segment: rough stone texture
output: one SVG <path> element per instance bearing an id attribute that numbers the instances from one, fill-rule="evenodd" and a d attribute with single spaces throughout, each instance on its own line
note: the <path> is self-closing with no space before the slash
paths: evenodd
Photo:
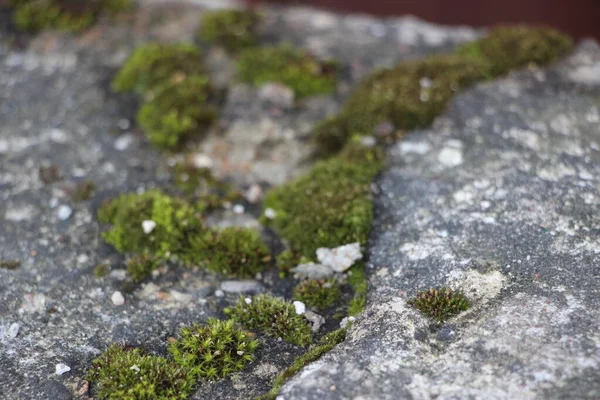
<path id="1" fill-rule="evenodd" d="M 151 280 L 131 292 L 121 286 L 126 276 L 122 257 L 102 241 L 94 213 L 102 201 L 119 193 L 173 185 L 170 167 L 176 158 L 153 151 L 135 123 L 136 100 L 132 96 L 111 94 L 108 82 L 135 46 L 150 40 L 170 41 L 191 40 L 203 9 L 230 4 L 216 0 L 179 2 L 140 1 L 141 8 L 110 25 L 106 20 L 78 36 L 47 32 L 35 37 L 19 36 L 13 41 L 5 31 L 0 36 L 0 258 L 21 260 L 24 264 L 17 270 L 0 269 L 0 399 L 64 399 L 86 396 L 85 374 L 91 360 L 115 340 L 146 346 L 152 351 L 164 355 L 166 339 L 177 334 L 180 326 L 220 315 L 223 308 L 237 299 L 237 295 L 214 296 L 221 283 L 217 275 L 171 266 L 160 268 Z M 267 9 L 263 35 L 265 42 L 284 40 L 339 59 L 348 67 L 335 95 L 309 99 L 290 108 L 286 101 L 278 108 L 271 99 L 258 101 L 260 89 L 232 82 L 232 61 L 217 49 L 207 49 L 207 63 L 219 85 L 232 85 L 218 127 L 203 144 L 191 145 L 190 151 L 204 150 L 214 161 L 215 173 L 246 186 L 252 183 L 277 184 L 309 167 L 312 150 L 305 137 L 313 124 L 338 108 L 356 80 L 375 67 L 451 48 L 457 42 L 475 37 L 476 31 L 466 28 L 442 28 L 410 18 L 382 20 L 358 16 L 346 17 L 309 9 L 272 9 Z M 298 347 L 268 340 L 260 349 L 250 371 L 199 388 L 194 398 L 246 399 L 269 390 L 270 380 L 301 352 Z M 248 207 L 242 216 L 223 209 L 208 218 L 213 226 L 255 225 L 260 206 Z M 90 200 L 75 204 L 69 196 L 75 184 L 84 180 L 92 180 L 97 188 Z M 62 177 L 57 182 L 45 184 L 40 178 L 38 169 L 56 165 Z M 101 279 L 94 277 L 94 266 L 104 261 L 111 265 L 110 275 Z M 275 271 L 263 274 L 261 283 L 272 292 Z M 123 292 L 124 304 L 116 307 L 110 299 L 115 290 Z M 72 370 L 55 376 L 55 365 L 64 363 Z M 6 30 L 8 14 L 0 11 L 0 28 Z"/>
<path id="2" fill-rule="evenodd" d="M 379 179 L 375 221 L 369 249 L 370 287 L 367 308 L 351 328 L 346 341 L 320 360 L 308 366 L 282 389 L 280 399 L 591 399 L 600 398 L 600 214 L 600 83 L 596 72 L 600 66 L 600 47 L 595 42 L 584 42 L 570 58 L 547 70 L 522 71 L 497 81 L 481 84 L 457 96 L 445 114 L 437 119 L 430 129 L 412 133 L 389 150 L 389 166 Z M 405 302 L 418 289 L 444 285 L 462 289 L 474 300 L 474 308 L 436 328 Z"/>

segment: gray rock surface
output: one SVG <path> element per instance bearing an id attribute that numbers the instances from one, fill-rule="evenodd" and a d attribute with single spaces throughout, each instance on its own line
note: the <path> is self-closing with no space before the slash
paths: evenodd
<path id="1" fill-rule="evenodd" d="M 546 70 L 522 71 L 494 82 L 481 84 L 455 97 L 446 113 L 437 119 L 431 128 L 412 133 L 389 150 L 389 166 L 379 179 L 375 222 L 369 248 L 370 288 L 367 308 L 350 329 L 346 341 L 318 361 L 308 366 L 283 388 L 279 400 L 323 399 L 600 399 L 600 174 L 600 83 L 597 75 L 589 72 L 600 69 L 600 47 L 594 42 L 583 42 L 569 58 Z M 460 288 L 473 300 L 474 307 L 438 328 L 405 303 L 417 290 L 443 285 Z"/>

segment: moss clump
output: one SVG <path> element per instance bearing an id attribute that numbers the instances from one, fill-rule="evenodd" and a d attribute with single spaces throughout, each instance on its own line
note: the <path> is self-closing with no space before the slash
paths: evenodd
<path id="1" fill-rule="evenodd" d="M 256 400 L 275 400 L 281 388 L 285 382 L 296 374 L 308 364 L 317 360 L 330 351 L 338 344 L 345 340 L 347 328 L 343 328 L 329 333 L 322 338 L 319 343 L 302 355 L 295 359 L 292 365 L 277 376 L 274 381 L 272 389 L 266 394 L 257 398 Z"/>
<path id="2" fill-rule="evenodd" d="M 189 161 L 177 163 L 173 169 L 173 173 L 176 186 L 188 196 L 197 200 L 197 208 L 200 210 L 206 210 L 220 207 L 226 202 L 233 202 L 237 200 L 242 196 L 241 192 L 231 185 L 225 182 L 220 181 L 214 176 L 209 168 L 199 168 Z"/>
<path id="3" fill-rule="evenodd" d="M 259 295 L 249 299 L 241 298 L 233 308 L 229 308 L 224 311 L 234 320 L 240 323 L 248 329 L 261 331 L 266 335 L 274 338 L 278 338 L 297 345 L 306 346 L 312 342 L 312 334 L 311 329 L 304 317 L 296 314 L 295 309 L 293 305 L 281 299 L 268 295 Z"/>
<path id="4" fill-rule="evenodd" d="M 146 279 L 151 276 L 152 272 L 161 266 L 163 260 L 152 255 L 147 253 L 143 253 L 145 254 L 140 254 L 133 257 L 128 260 L 126 269 L 128 274 L 134 283 L 140 282 Z"/>
<path id="5" fill-rule="evenodd" d="M 252 278 L 265 267 L 270 259 L 270 252 L 262 240 L 259 233 L 250 229 L 235 227 L 230 227 L 222 230 L 207 230 L 202 234 L 190 237 L 189 257 L 197 260 L 208 269 L 220 274 L 248 278 Z"/>
<path id="6" fill-rule="evenodd" d="M 506 73 L 513 69 L 520 68 L 532 64 L 542 66 L 554 61 L 572 49 L 573 43 L 569 37 L 549 27 L 536 27 L 521 25 L 515 26 L 499 27 L 490 31 L 486 37 L 463 46 L 458 51 L 460 55 L 483 59 L 489 63 L 491 75 L 496 76 Z"/>
<path id="7" fill-rule="evenodd" d="M 269 82 L 279 82 L 291 88 L 298 97 L 302 97 L 319 94 L 330 93 L 335 89 L 336 81 L 337 66 L 331 62 L 323 62 L 303 50 L 298 50 L 288 46 L 280 46 L 278 47 L 262 47 L 249 49 L 241 53 L 237 63 L 238 74 L 242 80 L 257 86 Z"/>
<path id="8" fill-rule="evenodd" d="M 468 309 L 471 304 L 467 297 L 461 292 L 454 291 L 444 287 L 440 289 L 432 288 L 426 291 L 420 291 L 413 299 L 409 300 L 408 304 L 416 308 L 427 316 L 441 322 Z"/>
<path id="9" fill-rule="evenodd" d="M 119 345 L 111 345 L 103 354 L 93 361 L 91 369 L 88 375 L 88 379 L 94 386 L 98 399 L 124 400 L 157 399 L 166 400 L 186 399 L 193 389 L 195 382 L 194 376 L 184 368 L 174 364 L 165 358 L 147 354 L 142 349 L 126 347 Z"/>
<path id="10" fill-rule="evenodd" d="M 294 289 L 294 298 L 303 302 L 310 307 L 321 309 L 324 309 L 330 307 L 340 299 L 341 292 L 339 283 L 334 278 L 326 280 L 305 280 L 299 283 Z"/>
<path id="11" fill-rule="evenodd" d="M 200 76 L 204 75 L 203 60 L 200 50 L 192 44 L 148 44 L 137 48 L 120 70 L 112 83 L 113 90 L 119 92 L 134 91 L 138 93 L 143 93 L 157 86 L 162 86 L 171 82 L 179 82 L 190 76 Z"/>
<path id="12" fill-rule="evenodd" d="M 71 194 L 71 198 L 76 202 L 80 202 L 89 200 L 92 196 L 95 189 L 95 184 L 89 180 L 81 182 L 75 186 Z"/>
<path id="13" fill-rule="evenodd" d="M 308 258 L 313 258 L 318 247 L 330 248 L 356 242 L 365 243 L 371 226 L 372 216 L 372 206 L 370 192 L 370 185 L 372 180 L 382 167 L 381 153 L 378 149 L 361 146 L 362 152 L 355 150 L 348 150 L 339 156 L 328 160 L 318 162 L 308 174 L 290 183 L 274 189 L 267 193 L 264 203 L 264 208 L 271 208 L 277 212 L 275 218 L 269 221 L 290 244 L 292 248 Z M 361 145 L 352 141 L 352 147 Z"/>
<path id="14" fill-rule="evenodd" d="M 302 255 L 297 251 L 290 249 L 286 249 L 276 257 L 276 262 L 277 266 L 283 274 L 288 274 L 291 269 L 302 263 Z M 308 258 L 306 261 L 309 262 Z"/>
<path id="15" fill-rule="evenodd" d="M 98 218 L 100 222 L 112 225 L 103 234 L 104 239 L 118 250 L 122 252 L 142 253 L 147 252 L 157 257 L 181 256 L 185 250 L 189 248 L 188 238 L 193 235 L 204 230 L 202 224 L 193 207 L 183 200 L 169 196 L 158 190 L 153 190 L 140 194 L 125 194 L 102 205 L 98 211 Z M 143 229 L 143 221 L 153 221 L 156 225 L 150 232 L 145 233 Z"/>
<path id="16" fill-rule="evenodd" d="M 8 260 L 0 259 L 0 269 L 14 270 L 19 268 L 22 264 L 22 262 L 18 260 Z"/>
<path id="17" fill-rule="evenodd" d="M 227 50 L 231 52 L 235 52 L 248 47 L 254 46 L 258 41 L 256 30 L 262 18 L 258 13 L 250 10 L 220 10 L 206 13 L 203 17 L 197 35 L 200 40 L 213 43 L 222 46 Z"/>
<path id="18" fill-rule="evenodd" d="M 171 81 L 152 90 L 149 94 L 149 100 L 140 108 L 137 118 L 140 125 L 146 133 L 151 143 L 160 148 L 167 149 L 175 149 L 185 140 L 203 135 L 207 129 L 216 118 L 218 113 L 216 108 L 208 103 L 211 92 L 208 77 L 196 75 L 185 77 L 177 81 Z"/>
<path id="19" fill-rule="evenodd" d="M 111 269 L 110 265 L 106 263 L 99 263 L 101 264 L 97 264 L 94 268 L 94 275 L 98 278 L 102 278 L 106 276 L 110 273 L 110 269 Z"/>
<path id="20" fill-rule="evenodd" d="M 353 297 L 348 306 L 348 316 L 355 316 L 362 312 L 366 306 L 367 292 L 368 287 L 364 262 L 357 262 L 350 270 L 348 276 L 348 282 L 353 289 L 354 293 Z"/>
<path id="21" fill-rule="evenodd" d="M 225 377 L 229 373 L 242 370 L 246 364 L 254 360 L 254 352 L 258 345 L 258 341 L 249 339 L 248 333 L 237 328 L 232 320 L 222 321 L 215 319 L 210 319 L 206 325 L 196 325 L 182 329 L 180 335 L 182 337 L 169 345 L 169 351 L 172 355 L 175 363 L 188 371 L 196 377 L 206 378 L 211 380 Z"/>
<path id="22" fill-rule="evenodd" d="M 128 0 L 91 0 L 86 1 L 76 0 L 13 0 L 8 2 L 15 7 L 13 18 L 16 26 L 21 30 L 34 32 L 46 29 L 55 29 L 67 31 L 80 31 L 88 27 L 92 24 L 103 14 L 113 14 L 131 7 L 132 2 Z"/>

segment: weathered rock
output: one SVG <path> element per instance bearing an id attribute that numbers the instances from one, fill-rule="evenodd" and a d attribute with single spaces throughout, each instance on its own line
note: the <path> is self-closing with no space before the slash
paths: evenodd
<path id="1" fill-rule="evenodd" d="M 600 290 L 598 266 L 600 259 L 600 85 L 591 72 L 600 67 L 600 46 L 586 41 L 571 57 L 548 70 L 521 71 L 498 81 L 482 84 L 457 96 L 445 114 L 428 130 L 414 132 L 389 150 L 389 166 L 380 178 L 370 250 L 368 305 L 349 330 L 347 340 L 320 360 L 308 366 L 283 388 L 279 399 L 455 399 L 474 398 L 497 399 L 591 399 L 600 396 Z M 416 290 L 445 285 L 462 289 L 472 300 L 474 307 L 438 328 L 406 303 Z"/>

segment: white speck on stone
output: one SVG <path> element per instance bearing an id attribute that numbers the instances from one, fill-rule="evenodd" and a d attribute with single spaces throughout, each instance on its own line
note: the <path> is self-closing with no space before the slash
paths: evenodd
<path id="1" fill-rule="evenodd" d="M 589 172 L 589 171 L 581 169 L 579 173 L 579 178 L 583 180 L 592 180 L 594 179 L 594 175 Z"/>
<path id="2" fill-rule="evenodd" d="M 56 143 L 66 143 L 68 138 L 68 136 L 66 132 L 62 130 L 58 129 L 51 129 L 43 133 L 43 136 L 47 136 L 50 140 Z"/>
<path id="3" fill-rule="evenodd" d="M 62 375 L 65 373 L 69 372 L 71 369 L 68 365 L 61 363 L 57 364 L 56 363 L 55 370 L 56 375 Z"/>
<path id="4" fill-rule="evenodd" d="M 403 155 L 410 153 L 415 153 L 421 155 L 423 155 L 429 152 L 431 148 L 428 142 L 416 142 L 404 141 L 400 143 L 400 153 Z"/>
<path id="5" fill-rule="evenodd" d="M 248 303 L 248 305 L 252 303 L 252 299 L 250 298 L 245 298 L 244 300 L 247 305 Z"/>
<path id="6" fill-rule="evenodd" d="M 121 292 L 119 291 L 115 291 L 111 296 L 111 300 L 114 305 L 118 306 L 122 306 L 125 302 L 125 300 Z"/>
<path id="7" fill-rule="evenodd" d="M 204 154 L 200 153 L 196 153 L 192 155 L 191 155 L 190 159 L 189 159 L 191 163 L 195 168 L 204 169 L 209 169 L 213 167 L 214 163 L 212 159 L 208 156 Z"/>
<path id="8" fill-rule="evenodd" d="M 438 161 L 445 166 L 450 167 L 454 167 L 459 165 L 463 163 L 463 157 L 462 150 L 460 149 L 449 147 L 444 147 L 438 155 Z"/>
<path id="9" fill-rule="evenodd" d="M 277 214 L 276 211 L 271 208 L 266 208 L 264 212 L 265 217 L 269 219 L 273 219 L 276 218 Z"/>
<path id="10" fill-rule="evenodd" d="M 10 208 L 5 211 L 4 218 L 9 221 L 13 221 L 17 222 L 30 220 L 34 216 L 35 211 L 32 207 L 28 206 L 24 206 L 19 208 Z"/>
<path id="11" fill-rule="evenodd" d="M 157 224 L 156 223 L 155 221 L 149 220 L 144 220 L 142 223 L 142 228 L 144 233 L 147 234 L 151 233 L 155 228 Z"/>
<path id="12" fill-rule="evenodd" d="M 570 79 L 575 82 L 579 83 L 590 84 L 600 84 L 600 63 L 589 65 L 583 65 L 576 68 L 569 73 Z"/>
<path id="13" fill-rule="evenodd" d="M 254 184 L 250 186 L 250 187 L 246 192 L 245 194 L 245 198 L 252 204 L 254 204 L 258 202 L 262 196 L 263 193 L 261 187 L 258 185 Z"/>
<path id="14" fill-rule="evenodd" d="M 219 289 L 218 288 L 215 292 L 215 296 L 218 297 L 224 297 L 225 293 L 223 290 Z"/>
<path id="15" fill-rule="evenodd" d="M 20 329 L 20 325 L 17 323 L 12 323 L 8 329 L 6 333 L 6 337 L 9 339 L 13 339 L 17 337 L 18 334 Z"/>
<path id="16" fill-rule="evenodd" d="M 71 217 L 72 213 L 72 208 L 67 205 L 62 205 L 58 208 L 57 215 L 58 219 L 62 221 L 68 220 Z"/>
<path id="17" fill-rule="evenodd" d="M 351 267 L 354 263 L 362 258 L 362 251 L 361 253 L 360 243 L 356 242 L 329 249 L 330 248 L 321 248 L 317 249 L 316 254 L 319 261 L 321 264 L 328 266 L 336 272 L 342 272 Z"/>
<path id="18" fill-rule="evenodd" d="M 295 306 L 295 311 L 297 315 L 301 315 L 305 313 L 306 311 L 306 306 L 303 302 L 299 301 L 294 301 L 293 304 L 294 308 Z"/>
<path id="19" fill-rule="evenodd" d="M 123 151 L 127 149 L 132 143 L 134 139 L 132 134 L 124 134 L 117 138 L 114 143 L 114 148 L 118 151 Z"/>
<path id="20" fill-rule="evenodd" d="M 232 209 L 232 211 L 236 214 L 243 214 L 245 210 L 245 208 L 243 205 L 239 204 L 235 204 Z"/>
<path id="21" fill-rule="evenodd" d="M 129 368 L 129 369 L 137 372 L 140 372 L 140 370 L 139 366 L 135 365 L 134 365 Z"/>
<path id="22" fill-rule="evenodd" d="M 77 260 L 78 264 L 84 264 L 88 262 L 90 257 L 85 254 L 79 254 L 81 255 L 77 256 Z"/>
<path id="23" fill-rule="evenodd" d="M 340 322 L 340 328 L 344 329 L 345 328 L 347 327 L 349 323 L 353 323 L 355 321 L 355 317 L 351 316 L 343 318 Z"/>

